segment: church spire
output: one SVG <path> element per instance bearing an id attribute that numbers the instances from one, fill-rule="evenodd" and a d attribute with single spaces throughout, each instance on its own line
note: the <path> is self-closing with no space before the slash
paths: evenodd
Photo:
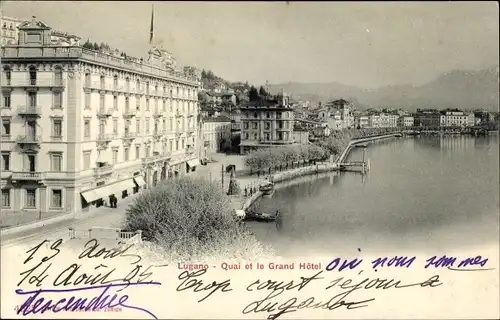
<path id="1" fill-rule="evenodd" d="M 154 36 L 154 3 L 152 6 L 151 22 L 150 29 L 150 37 L 149 42 L 151 46 L 153 44 Z"/>

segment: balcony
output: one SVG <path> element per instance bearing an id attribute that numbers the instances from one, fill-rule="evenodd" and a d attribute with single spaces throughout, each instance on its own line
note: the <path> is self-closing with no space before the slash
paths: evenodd
<path id="1" fill-rule="evenodd" d="M 39 106 L 18 106 L 17 113 L 22 116 L 29 117 L 40 117 L 42 113 L 42 108 Z"/>
<path id="2" fill-rule="evenodd" d="M 131 140 L 135 139 L 137 135 L 136 134 L 135 132 L 125 132 L 122 137 L 123 140 Z"/>
<path id="3" fill-rule="evenodd" d="M 162 154 L 157 154 L 149 156 L 142 158 L 142 160 L 143 164 L 147 164 L 152 163 L 157 161 L 161 161 L 169 159 L 171 157 L 171 153 L 170 152 L 166 152 Z"/>
<path id="4" fill-rule="evenodd" d="M 135 109 L 128 109 L 123 112 L 123 117 L 126 118 L 130 118 L 136 116 L 137 110 Z"/>
<path id="5" fill-rule="evenodd" d="M 34 146 L 39 146 L 41 142 L 41 136 L 39 135 L 18 135 L 15 142 L 21 145 L 21 147 L 27 146 L 36 147 Z"/>
<path id="6" fill-rule="evenodd" d="M 114 134 L 99 134 L 97 137 L 97 141 L 100 142 L 109 142 L 113 140 L 115 136 Z"/>
<path id="7" fill-rule="evenodd" d="M 96 177 L 100 177 L 108 175 L 111 175 L 113 172 L 113 168 L 114 166 L 108 164 L 108 165 L 100 167 L 94 168 L 94 174 Z"/>
<path id="8" fill-rule="evenodd" d="M 84 89 L 96 91 L 100 91 L 104 92 L 108 91 L 108 92 L 117 90 L 117 88 L 112 84 L 104 82 L 98 81 L 85 81 L 84 84 Z"/>
<path id="9" fill-rule="evenodd" d="M 12 88 L 16 87 L 27 88 L 38 88 L 42 87 L 49 88 L 65 88 L 65 81 L 62 79 L 14 79 L 16 80 L 8 79 L 4 79 L 2 86 Z"/>
<path id="10" fill-rule="evenodd" d="M 163 117 L 163 111 L 161 110 L 155 110 L 153 114 L 154 119 L 155 118 L 158 118 Z"/>
<path id="11" fill-rule="evenodd" d="M 159 139 L 164 136 L 164 134 L 162 130 L 157 130 L 159 131 L 154 131 L 153 134 L 153 138 L 155 139 Z"/>
<path id="12" fill-rule="evenodd" d="M 113 113 L 113 109 L 106 109 L 102 108 L 97 111 L 97 117 L 100 118 L 105 118 L 110 117 Z"/>
<path id="13" fill-rule="evenodd" d="M 14 181 L 41 181 L 43 178 L 43 174 L 42 172 L 32 171 L 13 171 L 12 173 L 11 180 Z"/>

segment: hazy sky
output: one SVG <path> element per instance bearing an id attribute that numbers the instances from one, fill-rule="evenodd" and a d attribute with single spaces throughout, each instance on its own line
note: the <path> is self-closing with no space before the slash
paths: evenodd
<path id="1" fill-rule="evenodd" d="M 164 48 L 172 52 L 181 64 L 189 64 L 208 69 L 229 80 L 248 81 L 255 84 L 295 81 L 302 82 L 324 82 L 335 81 L 367 88 L 393 84 L 422 84 L 447 71 L 454 69 L 480 69 L 498 65 L 499 53 L 499 13 L 497 1 L 485 2 L 429 2 L 425 3 L 333 2 L 290 2 L 247 2 L 243 3 L 217 2 L 155 2 L 156 24 L 156 37 L 163 42 Z M 88 37 L 95 42 L 105 42 L 133 55 L 140 56 L 147 52 L 152 1 L 116 2 L 94 1 L 90 2 L 50 1 L 31 2 L 19 1 L 2 1 L 4 15 L 28 18 L 34 15 L 55 29 L 79 35 L 85 41 Z"/>

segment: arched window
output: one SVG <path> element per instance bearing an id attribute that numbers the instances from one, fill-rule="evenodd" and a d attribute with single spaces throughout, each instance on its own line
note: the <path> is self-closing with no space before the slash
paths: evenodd
<path id="1" fill-rule="evenodd" d="M 118 75 L 114 75 L 113 80 L 113 85 L 115 90 L 118 89 Z"/>
<path id="2" fill-rule="evenodd" d="M 37 70 L 35 66 L 30 66 L 29 69 L 30 85 L 36 85 L 37 79 Z"/>
<path id="3" fill-rule="evenodd" d="M 100 77 L 100 85 L 101 89 L 104 89 L 105 87 L 105 77 L 106 76 L 102 75 Z"/>
<path id="4" fill-rule="evenodd" d="M 63 82 L 62 75 L 62 68 L 60 66 L 56 66 L 54 69 L 55 83 L 57 85 L 62 85 L 62 80 Z"/>
<path id="5" fill-rule="evenodd" d="M 11 71 L 10 66 L 4 66 L 3 71 L 4 69 L 5 81 L 7 85 L 11 85 Z"/>
<path id="6" fill-rule="evenodd" d="M 130 79 L 128 76 L 125 80 L 126 84 L 126 89 L 127 91 L 130 90 Z"/>
<path id="7" fill-rule="evenodd" d="M 85 74 L 85 83 L 86 87 L 90 87 L 91 85 L 91 76 L 90 72 L 87 71 Z"/>

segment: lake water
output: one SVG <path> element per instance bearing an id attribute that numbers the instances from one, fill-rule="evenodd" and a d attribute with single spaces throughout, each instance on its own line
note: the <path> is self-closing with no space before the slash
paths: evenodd
<path id="1" fill-rule="evenodd" d="M 316 254 L 348 253 L 360 249 L 365 252 L 388 248 L 405 251 L 414 250 L 444 253 L 468 246 L 499 244 L 499 155 L 498 134 L 477 138 L 465 136 L 428 136 L 394 139 L 372 143 L 367 147 L 365 157 L 370 159 L 372 169 L 365 175 L 354 173 L 329 173 L 322 176 L 305 178 L 293 185 L 279 188 L 271 198 L 264 198 L 255 204 L 260 211 L 268 212 L 280 209 L 284 214 L 283 225 L 280 230 L 272 223 L 251 222 L 250 228 L 261 242 L 272 245 L 280 256 L 302 256 Z M 357 148 L 350 155 L 351 160 L 361 160 L 363 151 Z"/>

